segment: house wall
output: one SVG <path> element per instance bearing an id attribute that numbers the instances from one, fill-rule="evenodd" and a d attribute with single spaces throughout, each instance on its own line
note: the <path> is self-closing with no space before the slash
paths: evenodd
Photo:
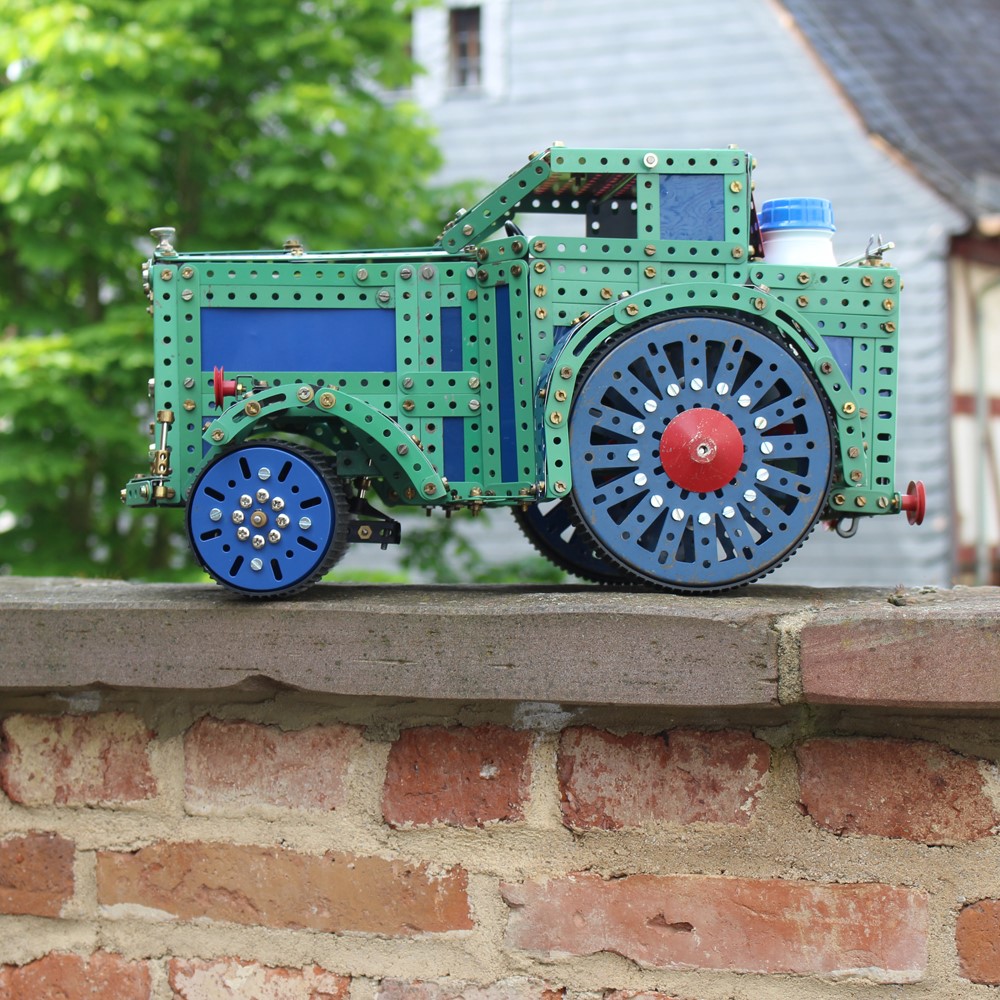
<path id="1" fill-rule="evenodd" d="M 889 258 L 904 274 L 897 484 L 902 491 L 910 479 L 924 479 L 931 500 L 927 522 L 917 531 L 898 518 L 864 524 L 851 543 L 821 531 L 774 579 L 787 583 L 945 583 L 951 574 L 952 530 L 948 379 L 948 238 L 965 227 L 960 216 L 867 134 L 779 7 L 769 2 L 734 0 L 642 0 L 618 7 L 596 0 L 484 0 L 482 7 L 486 87 L 474 92 L 452 92 L 446 87 L 446 17 L 442 10 L 418 11 L 415 23 L 415 56 L 429 71 L 416 82 L 414 94 L 440 131 L 446 161 L 442 180 L 477 178 L 490 187 L 522 163 L 527 154 L 559 139 L 572 146 L 715 147 L 735 144 L 754 153 L 758 160 L 757 199 L 812 194 L 832 199 L 838 228 L 834 244 L 841 260 L 862 253 L 871 234 L 878 232 L 898 245 Z"/>

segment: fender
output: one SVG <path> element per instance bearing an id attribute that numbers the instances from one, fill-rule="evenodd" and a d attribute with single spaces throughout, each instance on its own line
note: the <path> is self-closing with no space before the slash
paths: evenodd
<path id="1" fill-rule="evenodd" d="M 803 314 L 772 293 L 755 286 L 727 286 L 714 283 L 698 282 L 660 286 L 643 290 L 598 311 L 570 331 L 552 357 L 540 381 L 539 394 L 545 399 L 542 417 L 545 451 L 545 495 L 550 498 L 565 496 L 572 486 L 569 452 L 569 419 L 578 376 L 589 358 L 612 339 L 624 338 L 654 318 L 667 317 L 670 313 L 698 309 L 745 315 L 748 320 L 764 319 L 792 344 L 815 376 L 828 401 L 837 426 L 843 485 L 853 488 L 870 488 L 871 475 L 864 457 L 862 418 L 865 414 L 849 382 L 818 331 Z"/>
<path id="2" fill-rule="evenodd" d="M 446 500 L 448 493 L 446 482 L 411 438 L 394 420 L 357 397 L 330 387 L 305 383 L 297 383 L 253 393 L 236 401 L 206 428 L 202 438 L 209 447 L 205 456 L 206 463 L 216 457 L 224 447 L 241 442 L 254 434 L 270 428 L 271 423 L 282 418 L 311 423 L 336 420 L 347 427 L 361 446 L 402 497 L 409 499 L 419 498 L 421 503 Z"/>

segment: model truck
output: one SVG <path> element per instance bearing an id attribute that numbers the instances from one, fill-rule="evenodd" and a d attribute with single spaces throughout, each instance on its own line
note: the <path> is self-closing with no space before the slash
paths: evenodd
<path id="1" fill-rule="evenodd" d="M 198 562 L 220 584 L 250 598 L 289 595 L 318 581 L 353 543 L 398 543 L 401 525 L 385 511 L 412 506 L 453 510 L 507 506 L 539 551 L 579 577 L 602 583 L 650 585 L 674 592 L 717 592 L 747 584 L 785 562 L 822 518 L 849 535 L 861 517 L 899 514 L 920 523 L 925 503 L 922 484 L 894 489 L 900 279 L 876 244 L 849 265 L 768 259 L 751 190 L 752 158 L 742 150 L 576 149 L 555 145 L 530 160 L 471 209 L 457 214 L 432 247 L 307 253 L 294 239 L 272 251 L 184 253 L 174 247 L 174 229 L 152 230 L 157 246 L 143 270 L 156 343 L 149 470 L 129 481 L 121 495 L 129 507 L 186 506 L 189 538 Z"/>

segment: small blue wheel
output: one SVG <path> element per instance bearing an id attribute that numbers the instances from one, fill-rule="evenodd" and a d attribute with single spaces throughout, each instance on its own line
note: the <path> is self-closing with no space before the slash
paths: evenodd
<path id="1" fill-rule="evenodd" d="M 570 515 L 568 497 L 531 504 L 524 510 L 518 507 L 513 508 L 515 518 L 522 531 L 539 553 L 559 568 L 590 582 L 610 584 L 627 582 L 627 577 L 613 562 L 609 562 L 594 545 L 589 535 L 577 527 Z"/>
<path id="2" fill-rule="evenodd" d="M 207 572 L 222 585 L 246 596 L 263 597 L 285 596 L 303 590 L 321 578 L 346 550 L 348 513 L 343 488 L 321 453 L 282 441 L 250 442 L 226 452 L 205 468 L 194 485 L 187 510 L 188 533 L 196 557 Z"/>
<path id="3" fill-rule="evenodd" d="M 828 408 L 821 390 L 794 350 L 772 330 L 742 315 L 707 312 L 669 315 L 614 343 L 583 373 L 570 418 L 573 516 L 603 555 L 632 579 L 677 591 L 717 591 L 743 585 L 766 574 L 790 556 L 814 526 L 825 505 L 833 468 L 833 446 Z"/>

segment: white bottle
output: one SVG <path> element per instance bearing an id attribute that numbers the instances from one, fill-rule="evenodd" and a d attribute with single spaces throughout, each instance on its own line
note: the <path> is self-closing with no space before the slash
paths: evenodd
<path id="1" fill-rule="evenodd" d="M 768 200 L 763 204 L 758 217 L 764 248 L 765 262 L 771 264 L 794 265 L 837 266 L 832 239 L 835 228 L 831 203 L 827 199 L 803 197 Z"/>

